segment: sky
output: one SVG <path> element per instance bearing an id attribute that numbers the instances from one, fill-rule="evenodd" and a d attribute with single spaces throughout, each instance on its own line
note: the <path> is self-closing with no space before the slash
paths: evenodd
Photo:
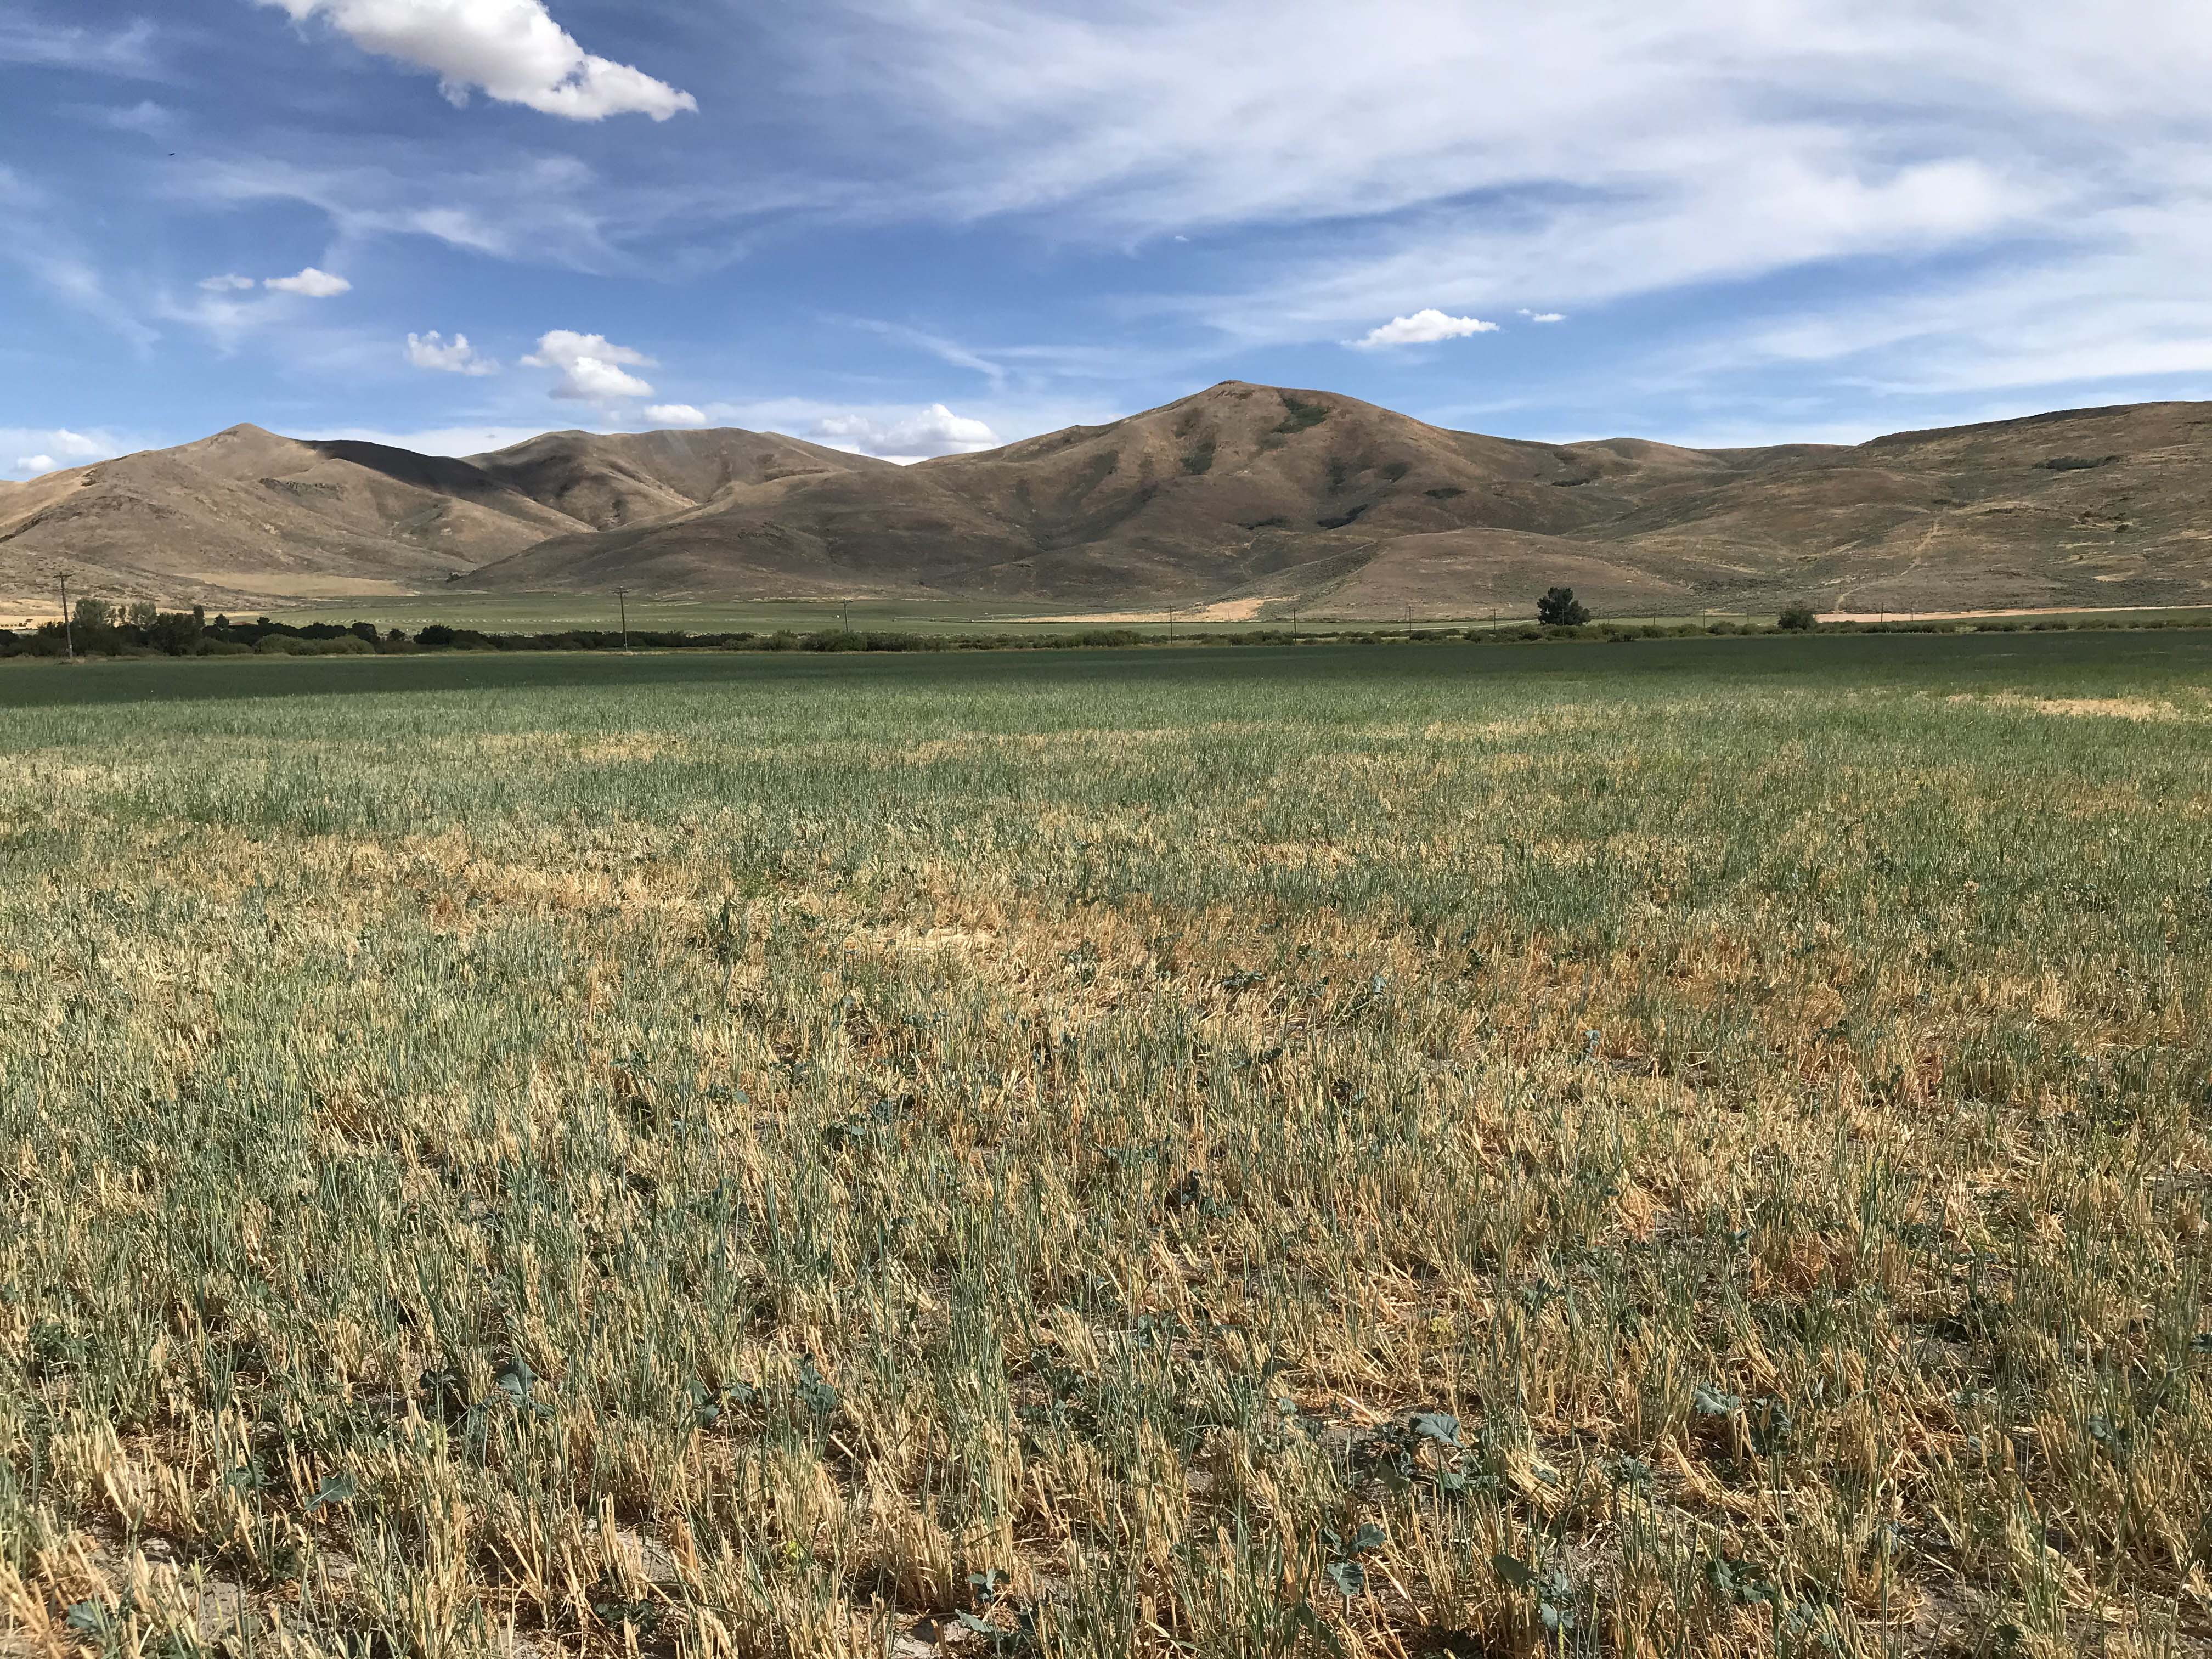
<path id="1" fill-rule="evenodd" d="M 2212 8 L 2187 0 L 0 0 L 0 477 L 18 478 L 252 422 L 295 436 L 356 436 L 468 454 L 557 428 L 753 427 L 900 459 L 961 452 L 1138 411 L 1228 379 L 1334 390 L 1457 428 L 1556 441 L 1626 434 L 1706 446 L 1829 441 L 2098 404 L 2212 396 Z"/>

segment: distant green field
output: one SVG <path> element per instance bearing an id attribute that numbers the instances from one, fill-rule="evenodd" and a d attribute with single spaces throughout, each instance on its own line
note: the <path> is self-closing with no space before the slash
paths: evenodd
<path id="1" fill-rule="evenodd" d="M 135 1659 L 1329 1659 L 2189 1656 L 2205 1648 L 2212 1475 L 2212 631 L 850 654 L 442 654 L 0 665 L 0 1650 Z"/>
<path id="2" fill-rule="evenodd" d="M 923 632 L 1070 632 L 1100 625 L 1091 621 L 1037 622 L 1038 616 L 1073 615 L 1058 607 L 923 602 L 837 603 L 795 601 L 739 604 L 632 600 L 628 609 L 633 629 L 706 633 L 789 631 L 808 633 L 841 628 Z M 550 594 L 471 595 L 343 601 L 270 614 L 274 620 L 290 623 L 370 621 L 383 629 L 398 626 L 411 632 L 434 622 L 492 631 L 537 632 L 574 627 L 615 629 L 622 615 L 612 596 Z M 1255 623 L 1200 623 L 1180 615 L 1172 624 L 1164 611 L 1153 621 L 1115 624 L 1148 633 L 1189 635 L 1249 629 Z"/>
<path id="3" fill-rule="evenodd" d="M 1091 619 L 1040 622 L 1037 617 L 1075 615 L 1064 608 L 1036 605 L 884 601 L 851 604 L 797 601 L 732 604 L 631 599 L 629 623 L 635 629 L 701 633 L 791 631 L 807 634 L 840 628 L 918 632 L 1070 632 L 1102 625 Z M 382 630 L 398 627 L 411 633 L 435 622 L 492 632 L 540 632 L 574 627 L 615 629 L 622 615 L 613 595 L 459 593 L 398 599 L 341 600 L 266 613 L 286 623 L 372 622 Z M 1146 621 L 1111 623 L 1146 635 L 1200 638 L 1266 627 L 1321 634 L 1406 627 L 1406 615 L 1346 620 L 1316 606 L 1315 615 L 1235 622 L 1195 621 L 1188 612 L 1149 611 Z M 2114 612 L 2079 611 L 2050 618 L 2106 623 L 2193 621 L 2212 623 L 2212 606 Z M 1712 609 L 1689 614 L 1601 617 L 1598 620 L 1637 624 L 1773 621 L 1773 611 Z M 1413 627 L 1458 629 L 1528 620 L 1534 617 L 1534 595 L 1525 611 L 1507 612 L 1492 608 L 1455 616 L 1415 613 Z"/>

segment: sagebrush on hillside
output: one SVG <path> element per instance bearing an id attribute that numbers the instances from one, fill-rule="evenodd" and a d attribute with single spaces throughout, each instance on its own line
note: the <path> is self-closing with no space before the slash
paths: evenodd
<path id="1" fill-rule="evenodd" d="M 1647 641 L 1627 652 L 1362 649 L 979 657 L 410 659 L 8 669 L 0 695 L 0 1618 L 30 1650 L 754 1654 L 2160 1654 L 2203 1650 L 2212 1616 L 2206 1016 L 2212 953 L 2212 642 L 2185 635 Z"/>

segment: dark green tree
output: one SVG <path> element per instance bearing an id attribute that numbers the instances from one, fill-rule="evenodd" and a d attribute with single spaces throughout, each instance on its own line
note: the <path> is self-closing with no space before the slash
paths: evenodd
<path id="1" fill-rule="evenodd" d="M 1580 602 L 1571 587 L 1553 586 L 1547 591 L 1538 602 L 1537 613 L 1539 622 L 1547 626 L 1581 626 L 1591 621 L 1591 614 L 1588 607 Z"/>
<path id="2" fill-rule="evenodd" d="M 1778 617 L 1778 628 L 1788 631 L 1814 631 L 1818 626 L 1818 616 L 1813 606 L 1807 603 L 1796 602 L 1784 607 Z"/>

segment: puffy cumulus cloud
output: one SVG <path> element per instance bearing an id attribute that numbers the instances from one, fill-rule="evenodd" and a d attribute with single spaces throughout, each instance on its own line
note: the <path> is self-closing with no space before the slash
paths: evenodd
<path id="1" fill-rule="evenodd" d="M 407 337 L 407 359 L 416 368 L 483 377 L 498 372 L 499 364 L 479 355 L 465 334 L 457 332 L 448 343 L 438 330 L 420 336 L 411 332 Z"/>
<path id="2" fill-rule="evenodd" d="M 269 289 L 316 299 L 331 298 L 349 292 L 353 284 L 343 277 L 308 266 L 293 276 L 269 278 L 263 285 Z"/>
<path id="3" fill-rule="evenodd" d="M 652 405 L 645 411 L 647 421 L 664 427 L 704 427 L 708 422 L 708 416 L 697 408 L 687 404 L 673 404 Z"/>
<path id="4" fill-rule="evenodd" d="M 1358 349 L 1370 349 L 1413 344 L 1431 343 L 1498 331 L 1498 325 L 1472 317 L 1454 317 L 1431 307 L 1375 328 L 1359 340 L 1346 343 Z"/>
<path id="5" fill-rule="evenodd" d="M 629 368 L 654 367 L 654 360 L 635 349 L 610 343 L 604 337 L 558 330 L 543 335 L 534 353 L 522 361 L 530 367 L 557 370 L 561 377 L 550 395 L 560 400 L 604 403 L 648 397 L 654 392 L 650 383 L 625 371 Z"/>
<path id="6" fill-rule="evenodd" d="M 946 454 L 974 453 L 999 447 L 1002 441 L 985 422 L 957 415 L 942 403 L 909 415 L 854 412 L 830 416 L 817 422 L 812 434 L 833 447 L 895 460 L 917 460 Z"/>
<path id="7" fill-rule="evenodd" d="M 119 453 L 120 446 L 107 438 L 64 428 L 47 429 L 0 429 L 0 455 L 12 449 L 26 452 L 16 455 L 11 467 L 5 469 L 21 477 L 33 477 L 111 457 Z"/>
<path id="8" fill-rule="evenodd" d="M 224 274 L 207 277 L 201 280 L 198 285 L 202 290 L 212 293 L 230 293 L 251 291 L 258 285 L 255 279 L 235 274 Z"/>
<path id="9" fill-rule="evenodd" d="M 465 105 L 471 90 L 563 118 L 589 122 L 623 113 L 643 113 L 658 122 L 698 107 L 694 97 L 633 68 L 591 54 L 553 20 L 541 0 L 259 0 L 260 4 L 281 6 L 296 22 L 321 16 L 365 50 L 437 74 L 444 96 L 457 106 Z"/>

